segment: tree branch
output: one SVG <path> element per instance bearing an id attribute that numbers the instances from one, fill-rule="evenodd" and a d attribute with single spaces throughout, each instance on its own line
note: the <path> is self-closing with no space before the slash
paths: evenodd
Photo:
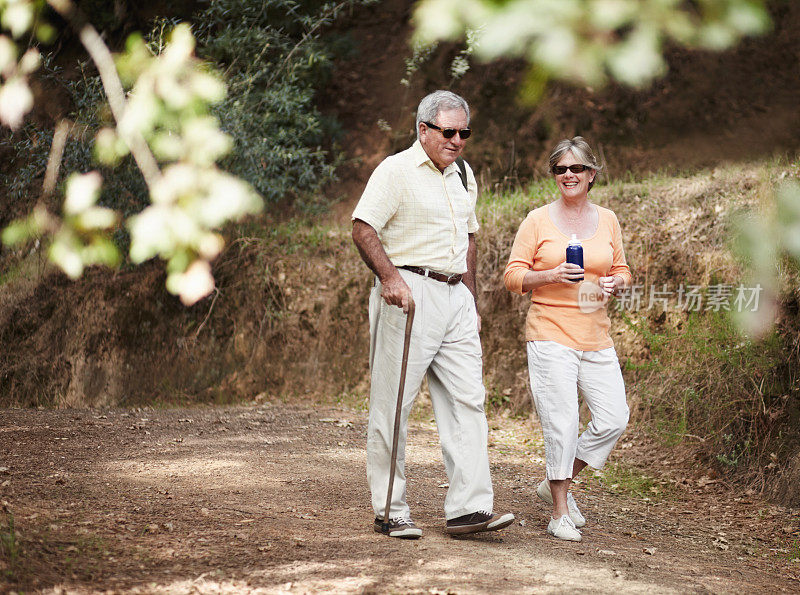
<path id="1" fill-rule="evenodd" d="M 113 56 L 97 31 L 78 10 L 75 4 L 70 0 L 47 0 L 48 5 L 65 18 L 78 33 L 81 41 L 95 64 L 97 68 L 107 96 L 111 110 L 118 125 L 121 121 L 126 109 L 125 93 L 114 63 Z M 152 189 L 154 183 L 162 176 L 156 160 L 143 137 L 137 132 L 133 132 L 125 139 L 148 187 Z"/>
<path id="2" fill-rule="evenodd" d="M 63 118 L 56 126 L 54 133 L 45 174 L 42 190 L 42 197 L 45 198 L 49 196 L 54 192 L 63 155 L 68 135 L 69 135 L 70 122 Z"/>

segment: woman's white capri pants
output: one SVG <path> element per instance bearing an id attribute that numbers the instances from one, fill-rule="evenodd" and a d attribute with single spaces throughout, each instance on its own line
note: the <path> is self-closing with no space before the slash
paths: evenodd
<path id="1" fill-rule="evenodd" d="M 528 341 L 527 348 L 530 380 L 534 403 L 542 426 L 545 450 L 547 480 L 562 480 L 571 478 L 574 458 L 580 459 L 596 469 L 603 467 L 608 456 L 627 425 L 629 415 L 624 384 L 617 356 L 613 347 L 597 351 L 582 351 L 570 348 L 553 341 Z M 579 417 L 578 390 L 584 398 L 591 413 L 591 420 L 579 438 Z"/>

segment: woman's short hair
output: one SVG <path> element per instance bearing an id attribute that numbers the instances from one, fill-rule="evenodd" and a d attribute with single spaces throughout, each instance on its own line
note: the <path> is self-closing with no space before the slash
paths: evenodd
<path id="1" fill-rule="evenodd" d="M 443 90 L 437 90 L 424 97 L 420 102 L 417 110 L 416 121 L 416 126 L 417 136 L 419 136 L 419 123 L 427 121 L 435 124 L 439 112 L 452 110 L 461 109 L 465 112 L 467 119 L 467 124 L 469 124 L 470 114 L 469 107 L 465 99 L 458 95 L 449 91 Z"/>
<path id="2" fill-rule="evenodd" d="M 592 187 L 597 176 L 601 172 L 602 167 L 598 162 L 588 142 L 582 136 L 575 136 L 574 138 L 561 140 L 555 147 L 550 156 L 548 171 L 552 173 L 552 169 L 567 152 L 571 152 L 576 159 L 585 165 L 595 170 L 596 174 L 594 179 L 589 184 L 589 190 Z"/>

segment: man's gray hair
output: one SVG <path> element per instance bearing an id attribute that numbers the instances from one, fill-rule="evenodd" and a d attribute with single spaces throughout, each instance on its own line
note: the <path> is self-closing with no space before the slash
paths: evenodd
<path id="1" fill-rule="evenodd" d="M 598 175 L 602 168 L 595 157 L 589 144 L 582 136 L 576 136 L 571 139 L 563 139 L 556 145 L 549 158 L 549 172 L 552 173 L 552 169 L 567 152 L 571 152 L 578 161 L 594 170 Z M 593 186 L 596 176 L 594 180 L 589 183 L 589 190 Z"/>
<path id="2" fill-rule="evenodd" d="M 441 111 L 446 111 L 458 109 L 462 109 L 466 114 L 467 118 L 467 124 L 469 124 L 470 114 L 469 107 L 465 99 L 454 93 L 444 90 L 437 90 L 423 98 L 420 102 L 417 110 L 416 125 L 417 137 L 419 137 L 419 124 L 426 121 L 437 124 L 436 119 Z"/>

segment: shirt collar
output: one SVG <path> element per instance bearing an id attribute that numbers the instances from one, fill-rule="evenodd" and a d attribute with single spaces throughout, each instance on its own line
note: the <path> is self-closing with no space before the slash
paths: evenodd
<path id="1" fill-rule="evenodd" d="M 432 168 L 438 170 L 422 146 L 418 138 L 411 147 L 412 154 L 415 166 L 419 167 L 428 162 Z M 443 175 L 450 173 L 458 168 L 457 164 L 454 162 L 445 168 Z"/>

